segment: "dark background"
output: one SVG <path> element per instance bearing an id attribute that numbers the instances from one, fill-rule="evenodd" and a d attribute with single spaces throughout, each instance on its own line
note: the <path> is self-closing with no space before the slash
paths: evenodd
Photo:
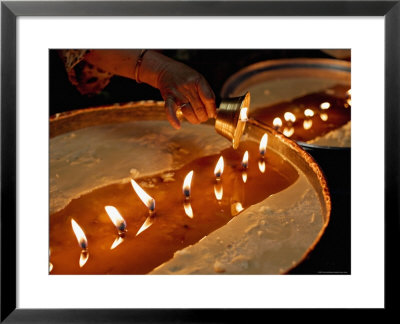
<path id="1" fill-rule="evenodd" d="M 323 171 L 327 179 L 332 201 L 332 209 L 330 222 L 323 236 L 315 248 L 301 264 L 289 273 L 296 274 L 351 274 L 350 232 L 350 149 L 340 150 L 315 149 L 305 148 L 318 163 Z M 165 55 L 182 62 L 197 70 L 206 78 L 216 95 L 217 104 L 220 100 L 220 91 L 224 83 L 229 77 L 240 69 L 254 63 L 272 59 L 297 58 L 333 58 L 321 50 L 184 50 L 180 49 L 160 51 Z M 82 96 L 69 81 L 63 64 L 55 50 L 50 50 L 50 96 L 49 101 L 50 105 L 49 114 L 53 115 L 60 112 L 89 107 L 144 100 L 162 100 L 159 91 L 145 84 L 138 84 L 133 80 L 117 76 L 114 76 L 109 84 L 100 94 L 90 97 Z"/>

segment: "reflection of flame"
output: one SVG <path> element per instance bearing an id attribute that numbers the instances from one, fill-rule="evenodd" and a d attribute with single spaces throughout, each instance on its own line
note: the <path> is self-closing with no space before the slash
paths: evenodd
<path id="1" fill-rule="evenodd" d="M 265 171 L 265 165 L 266 167 L 265 162 L 264 160 L 259 160 L 258 164 L 259 168 L 259 169 L 263 174 Z"/>
<path id="2" fill-rule="evenodd" d="M 284 114 L 284 118 L 286 121 L 294 123 L 296 120 L 296 118 L 294 114 L 290 112 L 285 112 Z"/>
<path id="3" fill-rule="evenodd" d="M 190 202 L 184 202 L 184 208 L 185 212 L 188 217 L 193 218 L 193 210 L 192 210 Z"/>
<path id="4" fill-rule="evenodd" d="M 282 122 L 281 118 L 277 117 L 275 118 L 274 118 L 273 122 L 273 126 L 276 128 L 278 128 L 282 126 Z"/>
<path id="5" fill-rule="evenodd" d="M 330 107 L 331 106 L 329 102 L 323 102 L 322 104 L 321 102 L 320 108 L 323 109 L 329 109 Z"/>
<path id="6" fill-rule="evenodd" d="M 245 172 L 242 172 L 242 179 L 245 184 L 247 181 L 247 172 L 243 171 Z"/>
<path id="7" fill-rule="evenodd" d="M 112 206 L 105 206 L 105 209 L 108 215 L 115 226 L 118 230 L 122 232 L 125 231 L 126 227 L 126 223 L 124 219 L 116 208 Z"/>
<path id="8" fill-rule="evenodd" d="M 131 183 L 136 193 L 144 204 L 148 207 L 151 212 L 153 212 L 155 208 L 155 200 L 144 191 L 133 179 L 131 179 Z"/>
<path id="9" fill-rule="evenodd" d="M 223 188 L 221 184 L 215 184 L 214 186 L 214 190 L 215 196 L 217 200 L 222 200 L 223 194 Z"/>
<path id="10" fill-rule="evenodd" d="M 110 248 L 111 250 L 115 248 L 122 243 L 124 239 L 120 236 L 118 236 L 114 241 L 111 247 Z"/>
<path id="11" fill-rule="evenodd" d="M 328 115 L 325 113 L 321 113 L 320 116 L 321 120 L 326 121 L 328 120 Z"/>
<path id="12" fill-rule="evenodd" d="M 218 161 L 215 168 L 214 173 L 217 178 L 220 178 L 222 175 L 224 168 L 224 161 L 222 156 L 221 156 Z"/>
<path id="13" fill-rule="evenodd" d="M 149 216 L 150 217 L 147 217 L 145 221 L 141 227 L 136 234 L 136 236 L 138 235 L 149 227 L 153 224 L 153 217 Z"/>
<path id="14" fill-rule="evenodd" d="M 293 127 L 287 128 L 289 127 L 285 127 L 283 131 L 283 134 L 288 137 L 291 137 L 294 133 L 294 129 Z"/>
<path id="15" fill-rule="evenodd" d="M 262 156 L 264 156 L 264 155 L 266 151 L 268 139 L 268 135 L 265 133 L 261 139 L 259 146 L 259 151 Z"/>
<path id="16" fill-rule="evenodd" d="M 83 250 L 86 250 L 87 248 L 87 239 L 82 229 L 73 218 L 71 221 L 72 227 L 79 244 Z"/>
<path id="17" fill-rule="evenodd" d="M 352 100 L 351 99 L 347 99 L 347 103 L 350 107 L 352 103 Z"/>
<path id="18" fill-rule="evenodd" d="M 248 161 L 249 155 L 247 150 L 244 154 L 242 161 L 242 167 L 245 169 L 247 169 L 248 165 Z"/>
<path id="19" fill-rule="evenodd" d="M 49 264 L 49 274 L 53 269 L 53 265 L 50 261 Z"/>
<path id="20" fill-rule="evenodd" d="M 314 111 L 311 109 L 308 108 L 304 110 L 304 115 L 307 117 L 313 117 L 314 115 Z"/>
<path id="21" fill-rule="evenodd" d="M 80 258 L 79 263 L 80 267 L 83 267 L 87 261 L 89 257 L 89 253 L 86 251 L 82 251 L 80 255 Z"/>
<path id="22" fill-rule="evenodd" d="M 240 213 L 240 212 L 244 210 L 244 209 L 242 205 L 240 202 L 236 202 L 231 205 L 231 213 L 234 217 L 235 216 Z"/>
<path id="23" fill-rule="evenodd" d="M 350 88 L 347 92 L 348 95 L 351 96 L 351 90 Z"/>
<path id="24" fill-rule="evenodd" d="M 186 176 L 184 180 L 183 187 L 183 193 L 186 199 L 190 197 L 191 187 L 191 183 L 193 174 L 193 170 L 192 169 Z"/>
<path id="25" fill-rule="evenodd" d="M 248 119 L 247 113 L 248 109 L 247 107 L 243 107 L 242 109 L 241 107 L 240 114 L 240 119 L 242 122 L 246 122 Z"/>
<path id="26" fill-rule="evenodd" d="M 310 129 L 312 126 L 312 122 L 313 124 L 312 120 L 304 120 L 303 124 L 303 128 L 306 130 Z"/>

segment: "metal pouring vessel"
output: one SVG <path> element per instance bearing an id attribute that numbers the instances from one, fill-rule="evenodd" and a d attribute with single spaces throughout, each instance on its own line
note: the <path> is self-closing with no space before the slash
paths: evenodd
<path id="1" fill-rule="evenodd" d="M 246 123 L 250 107 L 250 93 L 246 91 L 245 95 L 237 97 L 231 98 L 226 98 L 222 99 L 219 108 L 217 108 L 217 115 L 215 123 L 215 128 L 216 132 L 231 141 L 234 149 L 237 149 L 239 145 L 241 136 L 242 136 Z M 240 115 L 242 108 L 247 108 L 246 114 L 246 118 L 240 118 Z M 181 120 L 184 118 L 182 112 L 179 108 L 176 113 L 177 117 Z"/>

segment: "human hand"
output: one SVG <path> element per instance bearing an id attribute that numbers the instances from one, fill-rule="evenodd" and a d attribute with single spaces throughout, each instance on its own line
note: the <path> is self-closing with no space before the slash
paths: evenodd
<path id="1" fill-rule="evenodd" d="M 176 115 L 176 111 L 180 108 L 185 118 L 192 124 L 198 124 L 216 116 L 215 94 L 203 76 L 193 69 L 182 63 L 172 60 L 168 60 L 163 66 L 158 75 L 157 86 L 165 102 L 165 107 L 168 120 L 174 128 L 180 129 L 180 122 Z"/>

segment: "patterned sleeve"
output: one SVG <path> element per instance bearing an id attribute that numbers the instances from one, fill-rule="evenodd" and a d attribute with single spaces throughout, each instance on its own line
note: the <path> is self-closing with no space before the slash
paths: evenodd
<path id="1" fill-rule="evenodd" d="M 85 61 L 85 56 L 91 51 L 86 49 L 69 49 L 67 50 L 58 50 L 59 54 L 64 63 L 69 80 L 77 89 L 82 95 L 94 95 L 100 93 L 107 85 L 113 75 L 110 73 L 102 70 Z"/>

